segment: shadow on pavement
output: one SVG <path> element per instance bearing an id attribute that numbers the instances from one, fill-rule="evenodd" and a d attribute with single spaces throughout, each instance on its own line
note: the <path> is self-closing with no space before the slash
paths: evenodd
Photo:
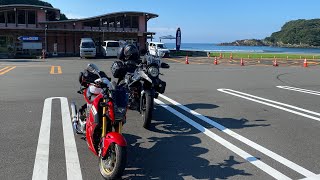
<path id="1" fill-rule="evenodd" d="M 271 125 L 269 124 L 262 124 L 261 122 L 267 121 L 265 120 L 255 120 L 254 122 L 250 121 L 247 119 L 243 118 L 239 119 L 229 118 L 221 118 L 205 116 L 211 120 L 220 124 L 227 128 L 232 129 L 239 129 L 251 127 L 266 127 Z M 218 106 L 213 104 L 201 103 L 195 103 L 191 104 L 183 105 L 185 106 L 192 110 L 203 109 L 212 109 L 220 107 Z M 180 106 L 169 105 L 173 108 L 184 114 L 189 115 L 187 116 L 194 120 L 198 119 L 196 115 L 195 116 L 191 115 L 180 108 L 178 107 Z M 212 126 L 206 124 L 205 127 L 208 128 L 212 128 Z"/>
<path id="2" fill-rule="evenodd" d="M 227 118 L 223 118 L 207 117 L 210 119 L 222 125 L 227 128 L 232 129 L 238 129 L 254 127 L 265 127 L 270 126 L 270 124 L 266 124 L 256 123 L 251 122 L 248 120 L 243 118 L 239 119 Z M 257 122 L 262 122 L 266 120 L 264 120 L 254 120 Z"/>
<path id="3" fill-rule="evenodd" d="M 201 103 L 195 103 L 186 105 L 185 106 L 192 110 L 203 109 L 212 109 L 220 107 L 218 106 L 213 104 Z"/>
<path id="4" fill-rule="evenodd" d="M 128 143 L 128 164 L 124 174 L 125 174 L 125 179 L 177 179 L 177 180 L 186 178 L 195 179 L 227 179 L 233 176 L 250 176 L 251 174 L 247 173 L 243 170 L 238 169 L 233 166 L 241 164 L 244 162 L 235 161 L 233 156 L 226 157 L 226 159 L 222 162 L 214 164 L 201 156 L 206 156 L 209 150 L 200 146 L 202 140 L 194 135 L 199 134 L 199 131 L 186 125 L 185 121 L 175 118 L 168 119 L 168 116 L 163 114 L 167 111 L 162 108 L 158 107 L 154 114 L 152 130 L 151 131 L 163 134 L 165 136 L 163 137 L 156 136 L 145 139 L 135 135 L 125 134 L 125 137 Z"/>

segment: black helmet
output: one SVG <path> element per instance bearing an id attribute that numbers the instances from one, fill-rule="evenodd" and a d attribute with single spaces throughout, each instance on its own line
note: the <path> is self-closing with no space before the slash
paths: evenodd
<path id="1" fill-rule="evenodd" d="M 139 52 L 136 46 L 132 44 L 124 46 L 123 50 L 123 54 L 126 60 L 135 60 L 139 59 Z"/>
<path id="2" fill-rule="evenodd" d="M 124 46 L 120 48 L 119 49 L 117 54 L 117 58 L 122 61 L 126 60 L 125 59 L 124 52 Z"/>

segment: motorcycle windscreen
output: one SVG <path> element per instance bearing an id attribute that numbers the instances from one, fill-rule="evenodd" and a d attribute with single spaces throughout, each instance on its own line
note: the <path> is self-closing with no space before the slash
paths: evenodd
<path id="1" fill-rule="evenodd" d="M 158 57 L 148 56 L 146 57 L 147 63 L 147 65 L 156 64 L 159 66 L 161 65 L 161 59 Z"/>
<path id="2" fill-rule="evenodd" d="M 126 114 L 128 103 L 128 95 L 126 90 L 124 89 L 116 89 L 111 91 L 112 97 L 114 104 L 115 119 L 116 121 L 120 121 L 124 120 Z"/>

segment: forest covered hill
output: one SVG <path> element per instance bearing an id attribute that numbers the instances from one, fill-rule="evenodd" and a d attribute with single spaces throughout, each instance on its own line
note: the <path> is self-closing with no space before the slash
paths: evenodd
<path id="1" fill-rule="evenodd" d="M 298 19 L 300 20 L 295 20 L 285 23 L 282 27 L 280 31 L 272 33 L 271 36 L 261 40 L 257 39 L 239 40 L 229 43 L 221 43 L 220 45 L 224 46 L 228 45 L 235 46 L 267 46 L 290 47 L 320 47 L 320 19 L 312 19 L 308 20 L 302 19 Z"/>
<path id="2" fill-rule="evenodd" d="M 53 7 L 50 3 L 39 0 L 0 0 L 0 5 L 8 5 L 19 4 L 36 5 L 40 6 Z M 60 16 L 60 20 L 68 20 L 68 19 L 65 14 L 61 13 Z"/>

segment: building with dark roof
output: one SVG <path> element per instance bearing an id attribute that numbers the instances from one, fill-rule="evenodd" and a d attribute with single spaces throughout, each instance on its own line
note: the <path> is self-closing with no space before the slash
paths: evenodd
<path id="1" fill-rule="evenodd" d="M 41 54 L 42 50 L 45 49 L 48 55 L 67 56 L 75 56 L 79 55 L 79 47 L 81 38 L 92 38 L 98 47 L 102 45 L 104 40 L 122 40 L 136 43 L 140 50 L 146 49 L 147 38 L 151 37 L 156 33 L 147 32 L 147 26 L 148 20 L 158 17 L 158 15 L 144 12 L 116 12 L 88 18 L 67 20 L 59 20 L 60 16 L 60 10 L 55 8 L 32 5 L 2 5 L 0 8 L 0 56 L 6 57 L 32 56 Z M 97 49 L 97 55 L 101 54 L 101 47 Z"/>

